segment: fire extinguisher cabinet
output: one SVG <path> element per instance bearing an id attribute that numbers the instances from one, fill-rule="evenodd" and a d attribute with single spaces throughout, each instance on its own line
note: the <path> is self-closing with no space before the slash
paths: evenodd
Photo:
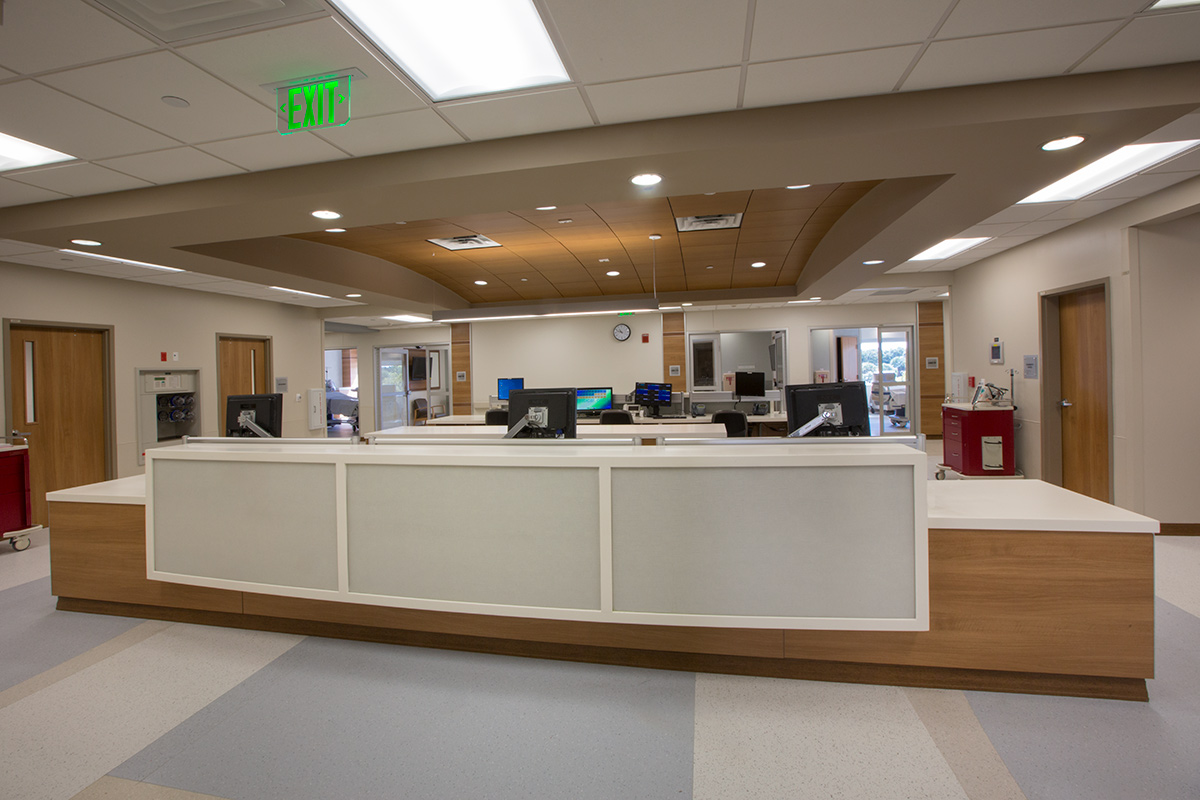
<path id="1" fill-rule="evenodd" d="M 958 403 L 947 403 L 942 406 L 943 438 L 943 466 L 963 475 L 974 477 L 988 476 L 995 477 L 1015 475 L 1015 452 L 1013 407 L 1009 405 Z M 944 478 L 944 472 L 935 477 Z"/>

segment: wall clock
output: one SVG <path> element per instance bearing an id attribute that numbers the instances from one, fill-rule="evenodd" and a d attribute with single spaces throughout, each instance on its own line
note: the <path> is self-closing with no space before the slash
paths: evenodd
<path id="1" fill-rule="evenodd" d="M 631 337 L 631 329 L 627 324 L 621 323 L 613 327 L 613 336 L 618 341 L 625 341 Z"/>

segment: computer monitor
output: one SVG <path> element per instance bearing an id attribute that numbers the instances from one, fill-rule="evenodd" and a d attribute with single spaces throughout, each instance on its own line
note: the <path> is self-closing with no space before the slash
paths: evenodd
<path id="1" fill-rule="evenodd" d="M 785 399 L 789 434 L 825 413 L 830 412 L 832 418 L 806 435 L 811 436 L 870 436 L 869 415 L 865 382 L 851 382 L 793 385 L 785 386 Z"/>
<path id="2" fill-rule="evenodd" d="M 636 382 L 635 386 L 634 399 L 637 404 L 651 410 L 652 415 L 657 415 L 660 408 L 671 404 L 672 384 Z"/>
<path id="3" fill-rule="evenodd" d="M 761 372 L 735 372 L 734 394 L 738 399 L 747 398 L 765 398 L 765 374 Z"/>
<path id="4" fill-rule="evenodd" d="M 514 389 L 509 393 L 508 418 L 509 438 L 576 438 L 576 390 L 572 388 L 550 388 L 546 389 Z"/>
<path id="5" fill-rule="evenodd" d="M 576 408 L 579 413 L 599 413 L 600 411 L 612 409 L 613 405 L 613 392 L 612 387 L 588 387 L 576 389 Z"/>
<path id="6" fill-rule="evenodd" d="M 524 378 L 498 378 L 498 399 L 505 401 L 509 400 L 511 390 L 519 390 L 524 388 Z"/>
<path id="7" fill-rule="evenodd" d="M 269 394 L 231 395 L 227 397 L 225 424 L 225 435 L 237 437 L 281 438 L 283 394 L 279 393 Z"/>

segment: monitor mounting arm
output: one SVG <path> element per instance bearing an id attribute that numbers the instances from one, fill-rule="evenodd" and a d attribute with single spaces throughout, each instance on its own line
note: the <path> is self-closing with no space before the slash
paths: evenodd
<path id="1" fill-rule="evenodd" d="M 825 424 L 835 425 L 841 425 L 843 421 L 842 408 L 840 403 L 819 404 L 819 415 L 790 433 L 785 438 L 797 438 L 805 436 Z"/>
<path id="2" fill-rule="evenodd" d="M 275 438 L 267 431 L 255 422 L 250 413 L 244 411 L 239 414 L 238 421 L 240 427 L 244 430 L 248 430 L 254 433 L 258 438 Z"/>

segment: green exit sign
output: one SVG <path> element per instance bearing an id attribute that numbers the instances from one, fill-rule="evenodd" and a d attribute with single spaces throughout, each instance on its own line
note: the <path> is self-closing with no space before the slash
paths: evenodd
<path id="1" fill-rule="evenodd" d="M 351 76 L 346 74 L 328 76 L 302 83 L 276 87 L 277 129 L 282 135 L 298 132 L 345 125 L 350 118 Z"/>

